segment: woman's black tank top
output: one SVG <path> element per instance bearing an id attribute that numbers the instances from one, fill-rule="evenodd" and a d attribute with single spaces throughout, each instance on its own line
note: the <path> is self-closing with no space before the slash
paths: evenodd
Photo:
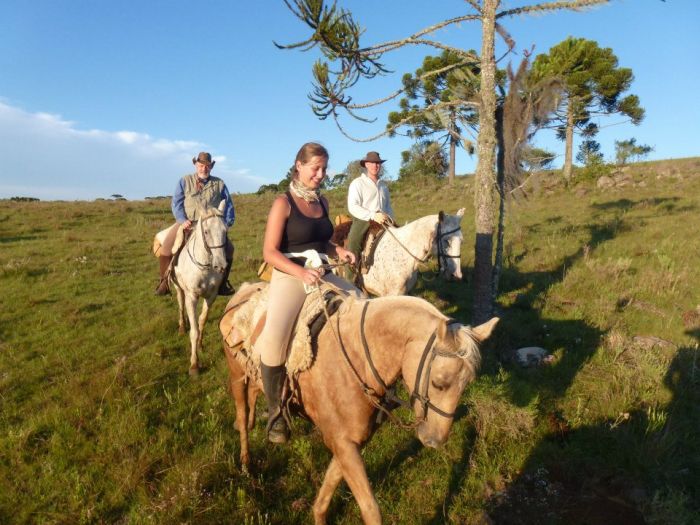
<path id="1" fill-rule="evenodd" d="M 328 213 L 322 201 L 320 203 L 323 209 L 323 213 L 322 217 L 316 218 L 307 217 L 299 210 L 294 200 L 289 191 L 285 193 L 290 204 L 290 214 L 287 220 L 280 247 L 280 251 L 284 253 L 297 252 L 301 252 L 309 249 L 313 249 L 320 253 L 326 253 L 327 245 L 333 234 L 334 228 L 328 217 Z"/>

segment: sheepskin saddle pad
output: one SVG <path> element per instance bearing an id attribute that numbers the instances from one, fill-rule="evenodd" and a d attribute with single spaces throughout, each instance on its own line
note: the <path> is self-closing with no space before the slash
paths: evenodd
<path id="1" fill-rule="evenodd" d="M 158 232 L 154 237 L 152 248 L 153 256 L 159 257 L 161 254 L 161 248 L 167 236 L 170 227 Z M 172 253 L 177 254 L 181 249 L 186 241 L 189 237 L 180 224 L 172 249 Z"/>
<path id="2" fill-rule="evenodd" d="M 243 283 L 236 294 L 229 301 L 219 325 L 221 333 L 228 347 L 239 362 L 245 366 L 247 375 L 259 380 L 260 353 L 255 349 L 255 341 L 264 327 L 268 298 L 269 284 L 264 281 L 254 283 Z M 327 316 L 333 315 L 343 303 L 346 297 L 340 295 L 337 289 L 324 283 L 321 287 L 308 295 L 299 315 L 291 337 L 287 354 L 287 371 L 290 376 L 307 369 L 313 364 L 317 337 L 327 320 Z"/>

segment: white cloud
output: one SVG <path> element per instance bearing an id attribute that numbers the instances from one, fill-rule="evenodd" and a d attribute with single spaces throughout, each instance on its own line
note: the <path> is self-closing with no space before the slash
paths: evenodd
<path id="1" fill-rule="evenodd" d="M 15 196 L 37 197 L 43 200 L 87 200 L 119 193 L 130 199 L 141 199 L 148 196 L 172 194 L 179 178 L 192 170 L 191 159 L 198 151 L 211 149 L 198 141 L 155 138 L 145 133 L 125 130 L 113 132 L 93 129 L 89 130 L 78 130 L 76 123 L 65 119 L 59 115 L 38 112 L 33 113 L 11 106 L 0 98 L 0 157 L 3 161 L 0 171 L 0 199 Z M 248 168 L 231 168 L 226 156 L 211 152 L 217 162 L 215 175 L 223 178 L 232 192 L 252 192 L 265 182 L 262 178 L 250 175 Z"/>

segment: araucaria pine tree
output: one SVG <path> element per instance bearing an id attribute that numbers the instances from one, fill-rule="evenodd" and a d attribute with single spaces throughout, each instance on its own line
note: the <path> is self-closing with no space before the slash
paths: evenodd
<path id="1" fill-rule="evenodd" d="M 591 119 L 596 116 L 618 114 L 625 115 L 635 124 L 639 124 L 645 116 L 637 95 L 622 96 L 630 87 L 634 78 L 631 69 L 619 67 L 617 57 L 610 48 L 600 48 L 597 42 L 579 38 L 569 37 L 546 53 L 537 56 L 532 66 L 532 75 L 534 79 L 557 78 L 563 83 L 564 95 L 558 110 L 550 120 L 557 130 L 558 137 L 565 141 L 565 157 L 563 169 L 564 179 L 570 180 L 572 172 L 573 138 L 575 132 L 586 138 L 592 138 L 598 133 L 598 125 Z"/>

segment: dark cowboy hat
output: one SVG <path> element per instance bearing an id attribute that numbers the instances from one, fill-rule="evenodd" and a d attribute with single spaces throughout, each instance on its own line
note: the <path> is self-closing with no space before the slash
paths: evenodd
<path id="1" fill-rule="evenodd" d="M 372 151 L 367 153 L 365 158 L 360 160 L 360 165 L 365 168 L 365 163 L 368 162 L 380 163 L 381 164 L 385 162 L 386 160 L 381 159 L 379 153 L 374 151 Z"/>
<path id="2" fill-rule="evenodd" d="M 192 159 L 193 164 L 196 164 L 198 162 L 210 166 L 212 169 L 216 161 L 212 161 L 211 154 L 207 152 L 200 152 L 197 157 Z"/>

